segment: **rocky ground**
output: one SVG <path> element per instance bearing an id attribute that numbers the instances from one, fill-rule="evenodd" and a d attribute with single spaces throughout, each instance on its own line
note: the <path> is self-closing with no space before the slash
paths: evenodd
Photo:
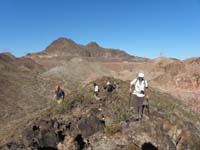
<path id="1" fill-rule="evenodd" d="M 71 150 L 85 149 L 104 150 L 185 150 L 198 150 L 200 147 L 200 124 L 198 116 L 197 116 L 191 112 L 176 99 L 167 94 L 164 94 L 155 89 L 150 88 L 150 116 L 145 115 L 142 120 L 137 120 L 133 112 L 129 108 L 129 95 L 128 91 L 129 83 L 109 77 L 104 77 L 95 81 L 100 87 L 100 99 L 94 97 L 92 91 L 93 83 L 90 83 L 83 87 L 72 92 L 68 95 L 63 103 L 60 106 L 53 102 L 49 108 L 24 124 L 20 131 L 18 131 L 0 148 L 7 150 L 7 149 L 14 150 L 40 149 L 42 150 L 46 149 Z M 113 91 L 111 98 L 107 98 L 107 94 L 104 87 L 108 81 L 119 83 L 119 87 Z"/>

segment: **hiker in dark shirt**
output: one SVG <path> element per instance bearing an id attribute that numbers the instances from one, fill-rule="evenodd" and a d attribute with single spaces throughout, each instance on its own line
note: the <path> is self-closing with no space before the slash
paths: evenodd
<path id="1" fill-rule="evenodd" d="M 115 88 L 112 84 L 108 81 L 106 85 L 107 97 L 108 100 L 111 100 L 112 96 L 112 93 Z"/>
<path id="2" fill-rule="evenodd" d="M 65 95 L 64 91 L 59 87 L 61 86 L 56 85 L 55 88 L 55 98 L 58 104 L 60 104 L 64 99 Z"/>

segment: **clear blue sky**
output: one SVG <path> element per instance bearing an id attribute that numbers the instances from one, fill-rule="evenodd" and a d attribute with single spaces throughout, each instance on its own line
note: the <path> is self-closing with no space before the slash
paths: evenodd
<path id="1" fill-rule="evenodd" d="M 67 37 L 80 44 L 86 45 L 88 42 L 93 41 L 97 42 L 101 46 L 107 48 L 114 48 L 124 50 L 133 55 L 154 58 L 159 57 L 160 54 L 167 57 L 173 57 L 181 59 L 184 59 L 189 57 L 200 56 L 200 0 L 0 0 L 0 52 L 9 51 L 18 57 L 22 56 L 30 52 L 36 52 L 44 49 L 54 40 L 60 37 Z"/>

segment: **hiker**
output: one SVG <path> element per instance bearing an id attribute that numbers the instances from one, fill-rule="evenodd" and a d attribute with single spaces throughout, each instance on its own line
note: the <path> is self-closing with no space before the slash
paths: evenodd
<path id="1" fill-rule="evenodd" d="M 115 88 L 112 84 L 108 81 L 105 88 L 107 92 L 107 99 L 111 100 L 112 96 L 112 93 Z"/>
<path id="2" fill-rule="evenodd" d="M 65 95 L 64 91 L 59 87 L 61 86 L 56 85 L 55 88 L 55 98 L 58 104 L 60 104 L 64 99 Z"/>
<path id="3" fill-rule="evenodd" d="M 135 107 L 135 112 L 137 115 L 139 120 L 140 119 L 141 119 L 143 115 L 142 106 L 145 99 L 145 98 L 148 99 L 148 84 L 146 80 L 144 78 L 144 73 L 139 73 L 137 78 L 132 81 L 131 80 L 129 92 L 132 93 L 131 96 L 131 109 Z"/>
<path id="4" fill-rule="evenodd" d="M 94 84 L 94 95 L 97 100 L 99 96 L 99 85 L 98 87 L 97 83 L 94 82 L 93 86 Z"/>

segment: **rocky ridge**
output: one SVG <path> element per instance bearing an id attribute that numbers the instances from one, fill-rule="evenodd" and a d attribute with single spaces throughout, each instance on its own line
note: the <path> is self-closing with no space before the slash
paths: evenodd
<path id="1" fill-rule="evenodd" d="M 32 120 L 25 126 L 23 131 L 11 142 L 4 145 L 4 148 L 13 149 L 27 149 L 32 147 L 32 149 L 55 149 L 62 150 L 69 149 L 73 150 L 80 149 L 88 149 L 103 150 L 116 149 L 145 150 L 152 149 L 167 150 L 198 149 L 200 146 L 200 131 L 199 118 L 187 112 L 187 108 L 181 105 L 178 100 L 175 99 L 169 95 L 161 93 L 155 89 L 151 89 L 150 106 L 150 117 L 145 116 L 142 120 L 137 121 L 132 112 L 130 112 L 128 107 L 129 99 L 128 88 L 129 82 L 126 82 L 112 78 L 105 77 L 95 81 L 101 88 L 100 99 L 95 99 L 91 90 L 93 83 L 90 83 L 78 91 L 74 91 L 67 97 L 62 105 L 56 107 L 52 102 L 52 107 L 45 111 L 39 116 Z M 110 81 L 119 83 L 119 87 L 114 90 L 111 100 L 106 98 L 106 92 L 103 88 L 108 80 Z"/>

